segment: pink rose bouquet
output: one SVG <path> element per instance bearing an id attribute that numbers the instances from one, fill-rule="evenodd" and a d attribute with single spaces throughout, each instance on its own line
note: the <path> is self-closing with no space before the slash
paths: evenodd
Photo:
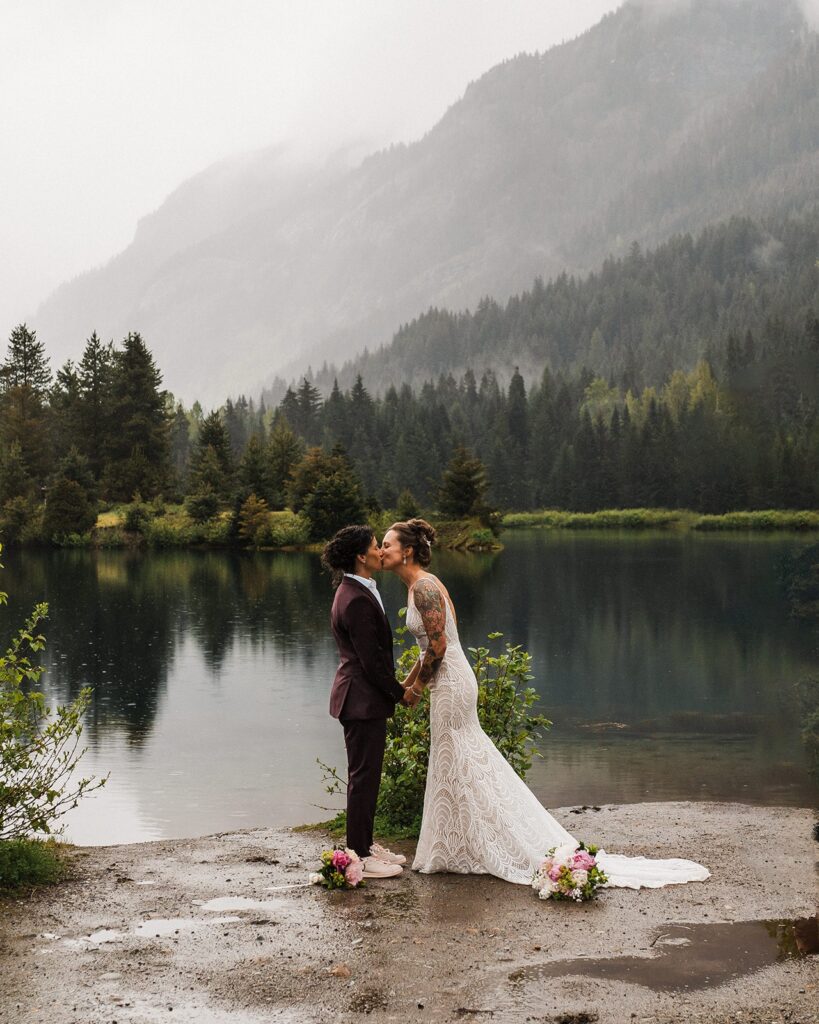
<path id="1" fill-rule="evenodd" d="M 318 872 L 311 873 L 309 879 L 312 884 L 319 884 L 328 889 L 342 889 L 355 888 L 362 885 L 364 866 L 360 857 L 351 849 L 339 847 L 323 851 L 321 857 L 322 865 Z"/>
<path id="2" fill-rule="evenodd" d="M 572 900 L 579 902 L 593 899 L 598 888 L 605 885 L 609 880 L 598 866 L 596 857 L 598 847 L 582 843 L 576 844 L 566 844 L 550 849 L 534 875 L 532 886 L 541 899 Z"/>

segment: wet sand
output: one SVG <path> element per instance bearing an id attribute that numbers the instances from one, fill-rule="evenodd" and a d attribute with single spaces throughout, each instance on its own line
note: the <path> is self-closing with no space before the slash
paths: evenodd
<path id="1" fill-rule="evenodd" d="M 252 1024 L 270 1021 L 482 1021 L 622 1024 L 631 1021 L 819 1024 L 819 957 L 808 955 L 817 905 L 815 815 L 810 810 L 709 803 L 657 803 L 554 811 L 572 833 L 616 852 L 697 859 L 711 867 L 710 881 L 659 890 L 607 890 L 591 905 L 540 902 L 532 890 L 484 876 L 419 876 L 407 870 L 399 879 L 371 883 L 361 891 L 331 894 L 301 885 L 326 840 L 319 834 L 260 828 L 189 840 L 70 851 L 73 879 L 29 895 L 0 899 L 0 1022 L 66 1024 L 152 1024 L 157 1021 Z"/>

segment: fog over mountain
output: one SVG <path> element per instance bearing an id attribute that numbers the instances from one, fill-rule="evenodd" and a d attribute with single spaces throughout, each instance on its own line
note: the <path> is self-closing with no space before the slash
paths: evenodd
<path id="1" fill-rule="evenodd" d="M 484 74 L 423 138 L 358 160 L 355 153 L 340 153 L 325 161 L 295 161 L 280 147 L 217 165 L 181 185 L 156 212 L 142 220 L 132 245 L 105 266 L 61 287 L 30 321 L 53 352 L 75 355 L 92 330 L 114 337 L 139 329 L 155 354 L 169 388 L 187 401 L 220 402 L 228 393 L 255 392 L 276 373 L 291 375 L 328 360 L 337 363 L 391 339 L 397 327 L 432 306 L 465 309 L 487 294 L 500 299 L 529 286 L 535 277 L 592 270 L 611 252 L 624 252 L 633 240 L 651 244 L 736 213 L 780 212 L 815 202 L 819 174 L 816 107 L 817 53 L 804 14 L 817 12 L 789 0 L 632 0 L 579 38 L 541 54 L 516 56 Z"/>

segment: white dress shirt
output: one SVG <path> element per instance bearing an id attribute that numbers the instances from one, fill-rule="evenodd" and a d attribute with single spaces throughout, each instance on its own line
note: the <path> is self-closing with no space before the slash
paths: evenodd
<path id="1" fill-rule="evenodd" d="M 352 573 L 345 573 L 343 574 L 357 581 L 365 586 L 373 593 L 385 615 L 386 614 L 382 599 L 374 579 L 370 578 L 366 578 Z"/>

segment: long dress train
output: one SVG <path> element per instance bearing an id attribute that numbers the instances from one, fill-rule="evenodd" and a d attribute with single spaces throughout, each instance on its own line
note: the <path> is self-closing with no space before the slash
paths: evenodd
<path id="1" fill-rule="evenodd" d="M 470 664 L 462 648 L 447 596 L 442 593 L 446 609 L 446 653 L 430 688 L 431 748 L 421 830 L 413 867 L 418 872 L 488 873 L 514 883 L 529 884 L 548 848 L 576 841 L 536 799 L 481 728 L 477 713 L 477 683 Z M 659 887 L 708 879 L 710 872 L 702 865 L 683 859 L 653 859 L 610 854 L 600 849 L 597 861 L 613 887 Z M 427 638 L 420 615 L 410 597 L 406 622 L 422 650 L 426 650 Z"/>

